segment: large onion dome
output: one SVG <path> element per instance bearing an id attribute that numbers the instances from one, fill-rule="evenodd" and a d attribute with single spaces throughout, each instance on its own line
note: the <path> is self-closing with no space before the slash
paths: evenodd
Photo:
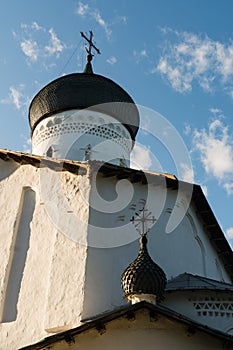
<path id="1" fill-rule="evenodd" d="M 83 73 L 75 73 L 63 76 L 51 82 L 39 91 L 32 101 L 29 108 L 29 120 L 32 133 L 39 122 L 48 117 L 57 113 L 74 109 L 82 109 L 94 107 L 93 109 L 98 112 L 104 113 L 113 117 L 126 127 L 130 133 L 132 139 L 134 140 L 138 130 L 139 124 L 139 115 L 138 110 L 133 100 L 127 92 L 112 80 L 101 75 L 94 74 L 90 63 L 89 61 Z"/>
<path id="2" fill-rule="evenodd" d="M 162 300 L 166 284 L 166 276 L 164 272 L 151 258 L 148 253 L 147 246 L 147 240 L 146 235 L 142 235 L 140 239 L 140 249 L 139 253 L 137 257 L 126 269 L 123 273 L 121 277 L 121 281 L 123 290 L 127 299 L 131 300 L 134 295 L 146 294 L 155 296 L 158 302 Z"/>

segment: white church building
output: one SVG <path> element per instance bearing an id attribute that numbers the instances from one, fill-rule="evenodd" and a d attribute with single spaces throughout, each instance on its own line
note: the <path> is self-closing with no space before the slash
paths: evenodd
<path id="1" fill-rule="evenodd" d="M 32 144 L 32 154 L 0 149 L 0 208 L 1 212 L 0 231 L 0 350 L 7 350 L 50 350 L 87 350 L 91 349 L 164 350 L 180 350 L 233 349 L 233 253 L 199 185 L 179 181 L 175 176 L 156 172 L 135 170 L 130 168 L 130 156 L 139 127 L 140 116 L 136 105 L 128 93 L 113 81 L 101 75 L 93 73 L 91 61 L 93 44 L 90 36 L 87 62 L 84 72 L 65 75 L 51 82 L 39 91 L 32 101 L 29 110 Z M 167 231 L 169 224 L 172 230 Z"/>

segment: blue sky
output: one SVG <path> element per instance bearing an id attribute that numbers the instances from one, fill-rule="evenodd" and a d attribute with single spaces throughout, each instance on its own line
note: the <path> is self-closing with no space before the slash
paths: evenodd
<path id="1" fill-rule="evenodd" d="M 109 1 L 105 0 L 88 1 L 58 0 L 31 0 L 9 1 L 2 0 L 1 5 L 0 38 L 0 110 L 2 126 L 0 132 L 1 138 L 0 148 L 30 152 L 30 133 L 27 114 L 30 101 L 40 88 L 61 75 L 82 70 L 85 64 L 84 42 L 79 32 L 93 30 L 95 43 L 102 53 L 93 58 L 94 71 L 113 79 L 129 92 L 136 103 L 157 112 L 175 128 L 185 144 L 193 166 L 178 166 L 172 155 L 171 146 L 164 136 L 158 143 L 153 136 L 155 132 L 159 133 L 159 125 L 154 124 L 156 119 L 142 118 L 142 130 L 139 134 L 133 157 L 134 163 L 145 169 L 156 170 L 172 173 L 185 180 L 192 180 L 192 169 L 194 176 L 194 182 L 201 185 L 214 212 L 231 244 L 233 240 L 233 221 L 231 213 L 233 209 L 233 31 L 232 23 L 233 0 L 156 0 L 152 1 L 132 0 Z M 147 130 L 153 130 L 152 135 L 148 134 Z"/>

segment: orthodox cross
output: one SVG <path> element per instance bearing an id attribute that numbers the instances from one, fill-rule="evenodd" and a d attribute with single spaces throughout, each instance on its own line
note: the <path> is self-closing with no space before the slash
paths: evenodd
<path id="1" fill-rule="evenodd" d="M 87 41 L 89 45 L 85 47 L 88 55 L 87 54 L 87 58 L 88 62 L 91 62 L 93 56 L 92 52 L 92 48 L 96 50 L 95 51 L 99 54 L 100 54 L 100 50 L 94 45 L 92 40 L 93 36 L 93 32 L 91 31 L 89 31 L 90 35 L 90 38 L 89 38 L 82 32 L 80 32 L 82 37 Z"/>
<path id="2" fill-rule="evenodd" d="M 89 144 L 84 148 L 80 148 L 80 150 L 84 150 L 85 152 L 85 161 L 90 160 L 92 152 L 92 149 L 91 144 Z"/>
<path id="3" fill-rule="evenodd" d="M 133 216 L 130 221 L 133 223 L 136 229 L 136 230 L 142 232 L 140 233 L 142 236 L 146 235 L 149 230 L 148 225 L 149 223 L 152 224 L 156 222 L 156 220 L 154 216 L 150 214 L 153 214 L 147 210 L 149 209 L 145 209 L 145 206 L 144 208 L 140 210 L 140 213 L 136 213 L 137 218 L 136 218 Z M 141 226 L 141 230 L 140 231 L 140 226 Z"/>
<path id="4" fill-rule="evenodd" d="M 89 144 L 84 148 L 80 148 L 80 150 L 84 150 L 85 152 L 85 161 L 90 160 L 91 160 L 91 156 L 94 151 L 94 153 L 98 153 L 98 152 L 92 149 L 91 144 Z"/>

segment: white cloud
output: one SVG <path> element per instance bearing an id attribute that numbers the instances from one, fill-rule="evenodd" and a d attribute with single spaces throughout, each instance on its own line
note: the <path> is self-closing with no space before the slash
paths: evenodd
<path id="1" fill-rule="evenodd" d="M 125 16 L 118 16 L 115 21 L 115 23 L 125 23 L 126 25 L 127 21 L 127 17 Z"/>
<path id="2" fill-rule="evenodd" d="M 218 69 L 224 80 L 227 80 L 233 73 L 233 44 L 230 45 L 226 47 L 226 46 L 218 42 L 216 44 L 216 53 L 218 65 Z"/>
<path id="3" fill-rule="evenodd" d="M 96 10 L 90 14 L 92 15 L 92 16 L 95 20 L 104 30 L 107 38 L 110 39 L 111 33 L 112 35 L 112 31 L 109 26 L 109 25 L 103 18 L 98 10 Z"/>
<path id="4" fill-rule="evenodd" d="M 213 92 L 212 83 L 213 79 L 214 80 L 213 76 L 212 78 L 208 77 L 208 78 L 203 76 L 200 80 L 199 78 L 199 84 L 202 89 L 206 92 Z"/>
<path id="5" fill-rule="evenodd" d="M 216 120 L 210 124 L 208 133 L 204 130 L 195 132 L 196 147 L 198 148 L 201 153 L 201 158 L 207 173 L 211 173 L 218 178 L 221 179 L 226 175 L 224 174 L 233 172 L 233 153 L 232 144 L 230 144 L 227 127 L 223 126 L 222 122 L 220 120 Z"/>
<path id="6" fill-rule="evenodd" d="M 111 64 L 109 65 L 114 65 L 117 61 L 116 57 L 113 56 L 111 57 L 108 59 L 107 58 L 107 63 Z"/>
<path id="7" fill-rule="evenodd" d="M 208 129 L 195 130 L 193 134 L 193 140 L 194 148 L 200 152 L 200 159 L 204 168 L 206 173 L 216 178 L 221 186 L 225 189 L 228 194 L 233 194 L 233 184 L 232 180 L 233 172 L 233 138 L 227 126 L 223 124 L 222 120 L 216 119 L 209 124 Z"/>
<path id="8" fill-rule="evenodd" d="M 159 62 L 156 67 L 151 70 L 152 74 L 158 72 L 162 74 L 174 90 L 182 93 L 191 91 L 194 83 L 196 82 L 205 92 L 212 92 L 216 87 L 218 82 L 222 84 L 229 95 L 231 95 L 232 88 L 233 66 L 233 43 L 230 39 L 228 43 L 222 43 L 213 40 L 206 36 L 202 36 L 186 32 L 179 32 L 166 29 L 163 33 L 168 36 L 171 35 L 175 36 L 176 42 L 170 40 L 166 46 L 164 54 L 160 57 Z"/>
<path id="9" fill-rule="evenodd" d="M 136 63 L 138 63 L 143 59 L 148 57 L 147 51 L 144 49 L 140 50 L 142 51 L 137 51 L 135 50 L 133 51 L 133 55 L 135 59 Z"/>
<path id="10" fill-rule="evenodd" d="M 25 108 L 28 108 L 29 101 L 29 97 L 25 94 L 25 86 L 24 84 L 20 84 L 16 87 L 11 86 L 9 89 L 9 91 L 8 96 L 0 101 L 1 104 L 5 104 L 14 106 L 17 110 L 22 110 L 25 114 Z"/>
<path id="11" fill-rule="evenodd" d="M 140 51 L 140 55 L 143 57 L 147 57 L 147 53 L 145 49 Z"/>
<path id="12" fill-rule="evenodd" d="M 108 40 L 111 36 L 112 35 L 112 31 L 111 27 L 119 23 L 126 23 L 127 21 L 126 17 L 124 16 L 119 16 L 115 17 L 111 23 L 107 22 L 104 18 L 99 9 L 95 8 L 91 8 L 87 3 L 83 3 L 79 1 L 78 3 L 78 7 L 76 13 L 81 17 L 89 16 L 89 18 L 95 21 L 104 31 Z"/>
<path id="13" fill-rule="evenodd" d="M 191 126 L 189 124 L 185 123 L 184 128 L 184 133 L 186 136 L 190 135 L 191 131 Z"/>
<path id="14" fill-rule="evenodd" d="M 217 108 L 210 108 L 209 111 L 215 115 L 218 114 L 222 113 L 222 110 Z"/>
<path id="15" fill-rule="evenodd" d="M 161 58 L 159 63 L 157 67 L 157 71 L 161 73 L 166 76 L 171 85 L 173 89 L 179 92 L 184 92 L 191 91 L 192 89 L 191 82 L 192 80 L 191 75 L 187 74 L 188 75 L 183 75 L 183 73 L 181 69 L 181 66 L 174 66 L 174 67 L 168 63 L 167 58 Z M 156 70 L 153 70 L 150 72 L 156 72 Z"/>
<path id="16" fill-rule="evenodd" d="M 228 195 L 233 195 L 233 182 L 227 182 L 223 184 L 223 187 L 226 191 Z"/>
<path id="17" fill-rule="evenodd" d="M 40 30 L 44 31 L 44 28 L 38 24 L 38 23 L 34 21 L 35 22 L 33 22 L 29 25 L 25 23 L 21 23 L 20 26 L 21 28 L 25 30 L 29 30 L 30 31 L 32 29 L 38 31 Z"/>
<path id="18" fill-rule="evenodd" d="M 21 135 L 21 136 L 24 140 L 23 148 L 23 152 L 27 153 L 31 153 L 31 138 L 26 138 L 26 137 Z"/>
<path id="19" fill-rule="evenodd" d="M 50 30 L 49 28 L 50 40 L 50 45 L 45 46 L 45 50 L 50 56 L 54 54 L 60 55 L 58 54 L 60 53 L 64 50 L 65 46 L 57 36 L 55 33 L 53 28 L 51 28 Z"/>
<path id="20" fill-rule="evenodd" d="M 45 29 L 36 22 L 32 22 L 31 28 L 37 30 L 37 31 L 41 30 L 45 31 L 43 30 Z"/>
<path id="21" fill-rule="evenodd" d="M 15 88 L 14 87 L 10 87 L 10 98 L 12 102 L 17 109 L 20 109 L 21 105 L 20 98 L 21 100 L 21 92 Z"/>
<path id="22" fill-rule="evenodd" d="M 192 168 L 190 168 L 190 166 L 186 164 L 182 163 L 179 168 L 181 173 L 179 174 L 180 180 L 186 181 L 190 183 L 194 183 L 194 173 Z"/>
<path id="23" fill-rule="evenodd" d="M 231 89 L 229 89 L 228 94 L 233 100 L 233 88 Z"/>
<path id="24" fill-rule="evenodd" d="M 35 62 L 38 58 L 39 54 L 39 50 L 37 42 L 31 39 L 29 39 L 22 41 L 20 44 L 21 48 L 23 52 L 31 61 Z"/>
<path id="25" fill-rule="evenodd" d="M 232 239 L 233 239 L 233 227 L 231 227 L 226 230 L 226 234 L 227 238 Z"/>
<path id="26" fill-rule="evenodd" d="M 19 35 L 13 32 L 13 36 L 18 40 L 22 51 L 27 58 L 27 63 L 35 63 L 40 59 L 43 65 L 44 63 L 44 59 L 55 55 L 57 59 L 63 51 L 66 47 L 66 46 L 58 37 L 55 32 L 53 28 L 51 28 L 48 30 L 39 25 L 37 22 L 33 22 L 30 24 L 21 23 L 21 27 L 22 31 Z"/>
<path id="27" fill-rule="evenodd" d="M 148 169 L 151 167 L 152 163 L 151 155 L 150 154 L 150 150 L 138 144 L 135 144 L 134 148 L 131 155 L 131 167 L 135 169 Z"/>
<path id="28" fill-rule="evenodd" d="M 82 2 L 78 2 L 77 14 L 81 16 L 85 16 L 89 11 L 89 5 L 87 4 L 83 4 Z"/>

